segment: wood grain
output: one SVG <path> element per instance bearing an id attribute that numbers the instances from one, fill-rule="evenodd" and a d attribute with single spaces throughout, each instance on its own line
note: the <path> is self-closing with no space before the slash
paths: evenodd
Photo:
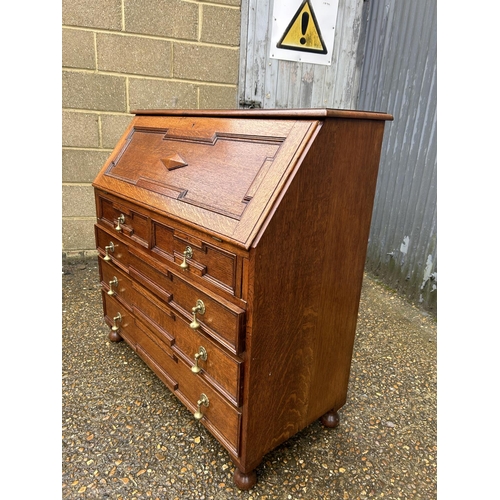
<path id="1" fill-rule="evenodd" d="M 250 254 L 249 307 L 247 314 L 247 362 L 245 374 L 244 442 L 242 470 L 246 471 L 261 460 L 263 455 L 331 409 L 338 410 L 345 402 L 370 220 L 379 159 L 377 148 L 382 139 L 383 122 L 339 120 L 326 122 L 303 158 L 265 230 Z M 264 415 L 274 415 L 270 421 Z"/>
<path id="2" fill-rule="evenodd" d="M 257 481 L 255 469 L 267 453 L 318 418 L 331 429 L 339 424 L 339 410 L 346 401 L 356 324 L 384 124 L 392 116 L 380 113 L 322 109 L 318 110 L 151 110 L 138 113 L 94 182 L 97 214 L 96 234 L 105 319 L 110 327 L 118 310 L 123 316 L 119 331 L 110 335 L 111 341 L 125 340 L 191 412 L 203 411 L 199 421 L 226 447 L 235 465 L 234 482 L 241 489 L 251 489 Z M 197 316 L 200 325 L 190 325 L 197 300 L 203 300 L 206 312 Z M 194 357 L 202 345 L 209 357 L 197 361 L 201 371 L 193 373 Z M 203 393 L 210 401 L 209 406 L 197 406 Z M 189 246 L 190 257 L 183 257 Z"/>
<path id="3" fill-rule="evenodd" d="M 292 118 L 297 119 L 305 118 L 310 119 L 339 118 L 350 118 L 389 121 L 393 120 L 393 116 L 386 113 L 341 109 L 317 108 L 304 108 L 300 109 L 258 109 L 208 110 L 170 110 L 157 109 L 135 110 L 130 113 L 138 115 L 161 116 L 196 116 L 234 118 L 266 118 L 275 120 Z"/>

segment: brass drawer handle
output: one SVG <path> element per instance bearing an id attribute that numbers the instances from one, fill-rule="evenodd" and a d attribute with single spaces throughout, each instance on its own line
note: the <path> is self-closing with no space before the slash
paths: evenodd
<path id="1" fill-rule="evenodd" d="M 113 325 L 111 329 L 113 332 L 117 332 L 119 331 L 119 327 L 117 324 L 117 322 L 121 322 L 122 318 L 121 314 L 118 312 L 116 316 L 113 319 Z"/>
<path id="2" fill-rule="evenodd" d="M 107 293 L 108 295 L 112 296 L 116 294 L 116 291 L 113 290 L 113 286 L 118 286 L 118 280 L 115 275 L 111 281 L 109 281 L 109 289 Z"/>
<path id="3" fill-rule="evenodd" d="M 192 329 L 196 329 L 195 330 L 199 328 L 200 324 L 197 319 L 196 315 L 198 314 L 202 314 L 202 316 L 205 312 L 205 306 L 202 300 L 198 299 L 196 303 L 196 306 L 192 308 L 193 317 L 193 321 L 189 325 Z"/>
<path id="4" fill-rule="evenodd" d="M 115 249 L 113 242 L 109 242 L 111 243 L 107 246 L 105 246 L 105 253 L 104 260 L 107 261 L 111 260 L 111 257 L 109 256 L 109 252 L 114 252 L 114 247 Z"/>
<path id="5" fill-rule="evenodd" d="M 183 253 L 183 261 L 180 265 L 181 268 L 184 269 L 188 269 L 189 266 L 186 260 L 187 259 L 191 259 L 193 255 L 193 253 L 192 248 L 189 246 L 188 245 Z"/>
<path id="6" fill-rule="evenodd" d="M 206 361 L 208 355 L 206 349 L 202 346 L 200 346 L 198 352 L 197 352 L 194 357 L 195 361 L 194 367 L 193 365 L 191 369 L 193 373 L 198 373 L 200 372 L 202 368 L 198 366 L 198 362 L 201 358 L 201 360 Z"/>
<path id="7" fill-rule="evenodd" d="M 205 393 L 200 394 L 200 398 L 197 403 L 197 410 L 194 414 L 194 419 L 199 420 L 203 417 L 203 413 L 201 411 L 201 407 L 202 405 L 206 407 L 210 406 L 209 405 L 209 400 Z"/>
<path id="8" fill-rule="evenodd" d="M 116 231 L 122 231 L 122 228 L 120 224 L 124 224 L 125 222 L 125 218 L 124 214 L 120 214 L 118 218 L 117 219 L 117 224 L 115 228 Z"/>

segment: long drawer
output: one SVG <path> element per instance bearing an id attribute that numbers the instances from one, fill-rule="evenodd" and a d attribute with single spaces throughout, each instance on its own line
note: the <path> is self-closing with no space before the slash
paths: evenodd
<path id="1" fill-rule="evenodd" d="M 135 298 L 135 296 L 132 283 L 128 275 L 115 265 L 109 261 L 105 261 L 101 256 L 99 259 L 99 268 L 102 288 L 107 294 L 116 298 L 122 302 L 129 304 L 129 308 L 131 308 Z"/>
<path id="2" fill-rule="evenodd" d="M 182 358 L 200 377 L 205 378 L 236 405 L 240 405 L 241 397 L 242 369 L 242 360 L 228 353 L 208 336 L 191 328 L 186 320 L 148 291 L 136 283 L 131 282 L 135 291 L 133 307 L 134 315 L 147 326 L 160 342 L 168 343 L 177 356 Z M 202 356 L 195 356 L 201 352 Z"/>
<path id="3" fill-rule="evenodd" d="M 193 373 L 188 365 L 187 365 L 180 359 L 178 363 L 179 373 L 179 384 L 175 393 L 191 412 L 196 412 L 198 408 L 197 402 L 202 400 L 204 394 L 208 399 L 208 406 L 202 405 L 199 408 L 203 415 L 201 421 L 220 441 L 233 455 L 239 456 L 241 424 L 241 413 L 202 378 Z"/>
<path id="4" fill-rule="evenodd" d="M 160 378 L 192 413 L 199 411 L 202 415 L 200 421 L 215 435 L 220 439 L 229 452 L 237 456 L 239 452 L 239 440 L 241 420 L 241 413 L 204 380 L 193 373 L 188 365 L 174 355 L 171 359 L 155 342 L 148 328 L 140 321 L 136 319 L 136 329 L 138 333 L 137 352 L 146 363 Z M 198 401 L 204 399 L 204 394 L 208 401 L 208 407 L 203 404 L 198 405 Z"/>
<path id="5" fill-rule="evenodd" d="M 173 350 L 190 366 L 192 371 L 199 377 L 208 381 L 236 405 L 241 405 L 243 362 L 223 350 L 208 336 L 200 332 L 192 330 L 187 323 L 182 319 L 177 322 Z"/>
<path id="6" fill-rule="evenodd" d="M 103 298 L 105 313 L 105 320 L 111 327 L 114 326 L 118 328 L 117 332 L 147 364 L 165 384 L 171 391 L 175 391 L 178 387 L 177 380 L 178 375 L 177 366 L 178 361 L 173 352 L 163 343 L 155 341 L 155 336 L 150 333 L 148 329 L 140 324 L 131 313 L 124 309 L 122 304 L 112 297 L 103 292 Z M 114 319 L 120 316 L 120 322 Z"/>
<path id="7" fill-rule="evenodd" d="M 233 353 L 238 354 L 244 349 L 242 340 L 245 323 L 245 311 L 237 306 L 210 292 L 194 286 L 166 267 L 154 262 L 146 255 L 134 249 L 130 249 L 130 256 L 129 275 L 136 281 L 159 297 L 190 322 L 194 320 L 193 309 L 201 301 L 204 311 L 196 313 L 196 318 L 200 326 L 197 329 L 206 334 L 211 336 Z"/>
<path id="8" fill-rule="evenodd" d="M 128 272 L 129 262 L 129 254 L 128 245 L 123 242 L 115 235 L 104 230 L 97 225 L 95 227 L 96 242 L 99 255 L 106 261 L 115 264 L 127 272 Z"/>
<path id="9" fill-rule="evenodd" d="M 113 264 L 100 258 L 99 265 L 103 291 L 108 295 L 119 301 L 123 307 L 132 311 L 135 317 L 145 324 L 158 343 L 173 347 L 174 352 L 186 362 L 200 377 L 205 378 L 237 406 L 241 403 L 242 361 L 222 348 L 207 335 L 191 328 L 186 320 L 155 295 L 145 288 L 131 279 Z"/>
<path id="10" fill-rule="evenodd" d="M 207 427 L 233 455 L 238 456 L 239 452 L 239 440 L 241 428 L 241 413 L 204 379 L 191 371 L 190 367 L 175 355 L 174 351 L 158 340 L 152 331 L 144 323 L 122 308 L 120 302 L 103 292 L 103 298 L 106 320 L 110 326 L 115 324 L 113 320 L 120 312 L 121 318 L 118 332 L 164 383 L 181 401 L 193 414 L 199 412 L 200 422 Z"/>
<path id="11" fill-rule="evenodd" d="M 199 410 L 202 415 L 200 420 L 224 445 L 232 454 L 239 456 L 239 441 L 241 422 L 241 413 L 204 380 L 192 372 L 189 366 L 176 356 L 172 358 L 155 342 L 153 334 L 144 323 L 136 319 L 136 328 L 138 335 L 137 352 L 148 365 L 166 384 L 188 409 L 194 414 Z M 198 405 L 198 401 L 204 399 L 204 394 L 208 401 L 208 407 L 203 404 Z"/>

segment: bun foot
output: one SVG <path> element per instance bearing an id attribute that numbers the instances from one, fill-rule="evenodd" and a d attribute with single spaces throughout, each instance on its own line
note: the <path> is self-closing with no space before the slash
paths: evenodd
<path id="1" fill-rule="evenodd" d="M 248 473 L 243 473 L 236 467 L 234 474 L 234 482 L 237 487 L 242 490 L 248 490 L 252 488 L 257 483 L 257 478 L 255 470 Z"/>
<path id="2" fill-rule="evenodd" d="M 110 330 L 108 337 L 111 342 L 118 342 L 123 340 L 121 336 L 115 331 Z"/>
<path id="3" fill-rule="evenodd" d="M 323 415 L 321 418 L 321 421 L 324 426 L 330 428 L 334 428 L 338 426 L 340 421 L 340 418 L 338 412 L 334 410 L 331 410 Z"/>

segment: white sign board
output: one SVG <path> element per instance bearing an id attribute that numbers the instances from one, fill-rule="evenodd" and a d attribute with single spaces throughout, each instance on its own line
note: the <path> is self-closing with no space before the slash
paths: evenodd
<path id="1" fill-rule="evenodd" d="M 275 0 L 274 4 L 270 54 L 270 58 L 327 65 L 331 65 L 338 6 L 338 0 L 325 1 L 321 0 Z"/>

